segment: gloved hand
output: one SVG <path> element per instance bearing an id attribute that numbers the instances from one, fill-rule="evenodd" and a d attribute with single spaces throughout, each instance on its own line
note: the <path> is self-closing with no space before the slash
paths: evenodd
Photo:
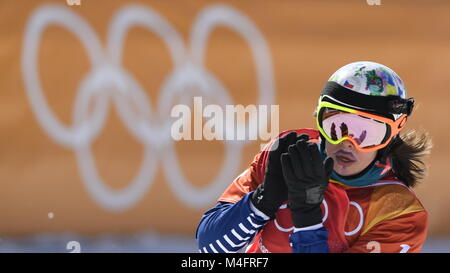
<path id="1" fill-rule="evenodd" d="M 322 162 L 321 156 L 316 143 L 308 143 L 308 138 L 304 137 L 288 147 L 288 152 L 282 154 L 281 158 L 283 174 L 285 179 L 288 190 L 288 203 L 292 213 L 292 219 L 295 227 L 300 228 L 315 225 L 322 222 L 322 214 L 320 206 L 323 199 L 323 195 L 327 188 L 329 177 L 333 169 L 333 159 L 329 157 Z"/>
<path id="2" fill-rule="evenodd" d="M 256 208 L 272 219 L 275 217 L 275 213 L 284 201 L 287 201 L 287 188 L 284 180 L 281 162 L 281 154 L 286 152 L 289 145 L 297 143 L 295 142 L 308 136 L 303 134 L 302 137 L 298 137 L 296 132 L 291 132 L 286 135 L 276 140 L 272 145 L 268 157 L 268 162 L 266 166 L 264 180 L 253 193 L 251 201 Z"/>

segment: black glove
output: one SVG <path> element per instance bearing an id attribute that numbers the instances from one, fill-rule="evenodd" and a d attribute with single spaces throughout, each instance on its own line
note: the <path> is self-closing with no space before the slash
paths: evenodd
<path id="1" fill-rule="evenodd" d="M 327 188 L 329 177 L 333 169 L 333 159 L 329 157 L 322 162 L 321 156 L 316 143 L 308 143 L 308 138 L 303 138 L 292 145 L 288 146 L 288 152 L 282 154 L 281 158 L 283 174 L 285 179 L 288 190 L 288 198 L 289 206 L 292 212 L 292 219 L 295 227 L 300 228 L 315 225 L 322 222 L 322 214 L 320 206 L 323 199 L 323 195 Z"/>
<path id="2" fill-rule="evenodd" d="M 275 217 L 275 214 L 281 204 L 285 201 L 287 201 L 287 188 L 284 180 L 281 162 L 281 154 L 287 152 L 287 148 L 292 144 L 295 144 L 298 139 L 303 139 L 305 135 L 298 138 L 296 132 L 291 132 L 286 135 L 276 140 L 271 147 L 268 157 L 268 162 L 265 171 L 265 177 L 263 183 L 259 185 L 253 194 L 251 200 L 254 206 L 272 219 Z"/>

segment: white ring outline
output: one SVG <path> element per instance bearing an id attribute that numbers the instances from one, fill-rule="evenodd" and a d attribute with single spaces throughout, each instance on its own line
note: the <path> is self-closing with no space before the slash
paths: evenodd
<path id="1" fill-rule="evenodd" d="M 324 224 L 328 217 L 328 210 L 329 212 L 327 201 L 326 203 L 325 197 L 322 202 L 322 203 L 324 206 L 324 215 L 322 218 L 322 224 L 323 222 Z M 275 217 L 274 222 L 274 223 L 277 228 L 278 229 L 283 232 L 289 232 L 293 231 L 295 227 L 293 226 L 289 228 L 283 228 L 277 221 Z M 287 204 L 284 204 L 279 207 L 279 210 L 288 208 L 287 207 Z"/>
<path id="2" fill-rule="evenodd" d="M 363 211 L 361 207 L 358 203 L 354 201 L 350 201 L 349 204 L 349 205 L 353 205 L 357 209 L 360 216 L 360 220 L 358 225 L 354 230 L 347 232 L 344 231 L 345 235 L 347 236 L 351 236 L 355 234 L 361 230 L 363 224 L 363 220 L 364 216 Z"/>

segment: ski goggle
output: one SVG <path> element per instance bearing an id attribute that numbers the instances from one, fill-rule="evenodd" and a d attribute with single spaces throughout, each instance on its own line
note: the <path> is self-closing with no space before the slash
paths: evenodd
<path id="1" fill-rule="evenodd" d="M 384 148 L 390 142 L 393 137 L 399 133 L 405 124 L 407 115 L 403 114 L 395 121 L 386 117 L 364 112 L 325 101 L 321 101 L 316 112 L 316 117 L 317 127 L 327 141 L 333 144 L 338 144 L 346 140 L 350 140 L 358 150 L 367 152 Z"/>

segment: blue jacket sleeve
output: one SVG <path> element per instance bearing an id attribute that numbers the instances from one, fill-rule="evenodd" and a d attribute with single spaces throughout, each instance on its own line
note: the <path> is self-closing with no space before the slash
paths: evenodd
<path id="1" fill-rule="evenodd" d="M 253 192 L 246 194 L 238 203 L 219 203 L 213 208 L 209 210 L 203 215 L 196 232 L 196 237 L 199 251 L 205 253 L 237 252 L 246 246 L 264 225 L 268 221 L 262 217 L 255 214 L 251 208 L 250 199 Z"/>
<path id="2" fill-rule="evenodd" d="M 314 230 L 299 231 L 292 233 L 290 237 L 290 241 L 293 253 L 329 253 L 328 242 L 328 232 L 325 227 L 321 227 L 321 228 Z"/>

